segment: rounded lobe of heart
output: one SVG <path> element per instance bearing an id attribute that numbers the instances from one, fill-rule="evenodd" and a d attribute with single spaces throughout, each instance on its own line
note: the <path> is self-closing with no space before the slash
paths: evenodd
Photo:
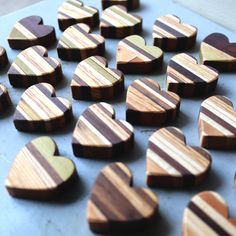
<path id="1" fill-rule="evenodd" d="M 193 197 L 186 208 L 184 212 L 183 221 L 183 236 L 217 235 L 236 235 L 236 220 L 229 218 L 229 213 L 227 205 L 225 201 L 218 193 L 211 191 L 206 191 L 198 194 Z"/>

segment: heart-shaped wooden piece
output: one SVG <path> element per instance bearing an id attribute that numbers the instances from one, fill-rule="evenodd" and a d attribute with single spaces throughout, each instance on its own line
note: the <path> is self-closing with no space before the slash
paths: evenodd
<path id="1" fill-rule="evenodd" d="M 186 208 L 184 212 L 183 221 L 183 236 L 201 236 L 205 235 L 209 236 L 224 235 L 236 235 L 236 219 L 229 218 L 229 213 L 227 205 L 225 201 L 218 193 L 210 191 L 206 191 L 198 194 L 193 197 Z"/>
<path id="2" fill-rule="evenodd" d="M 227 98 L 223 96 L 213 96 L 206 99 L 201 105 L 199 116 L 199 122 L 198 120 L 199 130 L 200 142 L 202 147 L 213 149 L 236 149 L 236 113 L 234 109 L 231 101 Z"/>
<path id="3" fill-rule="evenodd" d="M 151 190 L 143 188 L 132 187 L 132 174 L 128 167 L 122 163 L 112 163 L 101 170 L 101 171 L 94 184 L 88 204 L 87 211 L 87 218 L 91 230 L 97 233 L 104 233 L 121 232 L 134 231 L 138 232 L 140 228 L 149 227 L 148 224 L 154 220 L 158 206 L 158 199 Z"/>
<path id="4" fill-rule="evenodd" d="M 124 89 L 124 76 L 122 72 L 118 70 L 108 68 L 107 60 L 103 57 L 96 56 L 92 56 L 79 63 L 75 71 L 71 84 L 72 94 L 74 99 L 83 100 L 93 100 L 110 99 L 119 94 L 121 94 Z"/>
<path id="5" fill-rule="evenodd" d="M 79 23 L 84 23 L 88 25 L 92 28 L 99 24 L 99 13 L 97 9 L 89 6 L 85 6 L 82 1 L 78 0 L 68 0 L 64 2 L 63 2 L 60 7 L 59 7 L 57 16 L 59 27 L 62 31 L 63 31 L 70 26 Z"/>
<path id="6" fill-rule="evenodd" d="M 153 27 L 153 33 L 154 45 L 159 47 L 163 49 L 165 51 L 178 51 L 187 50 L 195 46 L 197 34 L 197 28 L 191 25 L 181 23 L 181 19 L 174 15 L 166 15 L 158 18 L 155 23 Z"/>
<path id="7" fill-rule="evenodd" d="M 3 47 L 0 46 L 0 69 L 2 69 L 7 65 L 9 61 L 8 62 L 8 57 L 6 51 Z"/>
<path id="8" fill-rule="evenodd" d="M 0 84 L 0 116 L 11 104 L 11 100 L 8 93 L 7 89 L 4 85 Z"/>
<path id="9" fill-rule="evenodd" d="M 220 71 L 224 71 L 228 72 L 232 71 L 236 71 L 236 43 L 230 43 L 228 37 L 222 34 L 218 33 L 213 33 L 206 37 L 201 44 L 200 52 L 201 56 L 201 62 L 206 65 L 212 66 Z"/>
<path id="10" fill-rule="evenodd" d="M 5 184 L 8 191 L 13 197 L 35 199 L 45 199 L 57 196 L 64 191 L 65 187 L 67 187 L 70 183 L 76 179 L 77 175 L 76 169 L 74 163 L 69 159 L 65 157 L 59 156 L 58 150 L 56 144 L 51 138 L 47 137 L 41 137 L 33 140 L 24 146 L 18 154 L 11 168 L 6 180 Z"/>
<path id="11" fill-rule="evenodd" d="M 96 55 L 103 56 L 105 53 L 105 41 L 103 37 L 99 35 L 95 34 L 90 34 L 90 28 L 88 25 L 82 24 L 78 24 L 71 26 L 64 31 L 61 38 L 58 43 L 57 48 L 58 55 L 62 60 L 73 61 L 80 61 L 85 59 L 91 56 L 98 56 Z"/>
<path id="12" fill-rule="evenodd" d="M 67 99 L 56 97 L 55 90 L 50 84 L 46 83 L 41 83 L 32 86 L 25 91 L 22 96 L 14 114 L 14 124 L 16 128 L 20 131 L 31 132 L 47 132 L 55 130 L 60 130 L 71 120 L 72 116 L 72 108 L 71 104 Z"/>
<path id="13" fill-rule="evenodd" d="M 163 52 L 160 48 L 153 46 L 146 46 L 146 44 L 145 40 L 141 37 L 137 35 L 133 35 L 128 37 L 119 42 L 117 50 L 117 68 L 121 70 L 122 72 L 127 73 L 133 73 L 137 74 L 144 73 L 149 73 L 154 70 L 159 68 L 162 66 L 163 58 Z"/>
<path id="14" fill-rule="evenodd" d="M 164 128 L 158 130 L 150 137 L 148 147 L 147 154 L 147 183 L 149 186 L 164 187 L 192 187 L 199 184 L 203 182 L 210 168 L 211 164 L 211 158 L 210 153 L 203 149 L 199 147 L 187 146 L 184 135 L 179 129 L 172 127 Z"/>
<path id="15" fill-rule="evenodd" d="M 190 55 L 185 53 L 181 53 L 171 58 L 171 60 L 167 68 L 167 90 L 174 92 L 184 97 L 190 97 L 200 95 L 206 95 L 214 91 L 217 85 L 219 74 L 216 70 L 210 67 L 203 65 L 199 65 L 196 59 Z"/>
<path id="16" fill-rule="evenodd" d="M 30 47 L 19 53 L 15 60 L 12 64 L 8 72 L 8 75 L 11 85 L 15 87 L 28 87 L 38 83 L 44 82 L 49 83 L 53 85 L 57 84 L 63 78 L 61 64 L 59 60 L 51 57 L 48 57 L 48 53 L 47 49 L 41 46 L 34 46 Z"/>
<path id="17" fill-rule="evenodd" d="M 134 136 L 133 132 L 133 128 L 128 122 L 121 120 L 115 120 L 115 112 L 112 106 L 106 103 L 98 103 L 88 107 L 82 114 L 79 119 L 74 130 L 72 142 L 73 149 L 74 155 L 82 157 L 103 158 L 110 158 L 119 154 L 126 152 L 132 148 L 133 144 Z"/>
<path id="18" fill-rule="evenodd" d="M 137 34 L 141 33 L 142 29 L 142 18 L 138 16 L 131 14 L 127 12 L 127 8 L 121 5 L 114 5 L 104 10 L 100 21 L 100 25 L 101 35 L 105 37 L 106 38 L 123 38 L 130 35 Z"/>
<path id="19" fill-rule="evenodd" d="M 176 118 L 178 114 L 180 105 L 180 99 L 178 95 L 171 92 L 161 91 L 160 87 L 158 83 L 150 79 L 142 78 L 144 79 L 136 80 L 128 87 L 126 102 L 126 120 L 132 124 L 143 125 L 162 125 L 169 122 L 173 122 Z"/>
<path id="20" fill-rule="evenodd" d="M 25 49 L 31 46 L 40 45 L 47 47 L 48 47 L 55 43 L 56 42 L 56 38 L 55 31 L 54 27 L 46 25 L 43 25 L 43 19 L 39 16 L 30 16 L 22 19 L 15 24 L 8 38 L 8 42 L 10 47 L 14 49 Z"/>
<path id="21" fill-rule="evenodd" d="M 125 7 L 129 10 L 133 10 L 139 8 L 140 4 L 140 0 L 101 0 L 102 4 L 102 8 L 105 9 L 111 6 L 116 5 L 121 5 Z"/>

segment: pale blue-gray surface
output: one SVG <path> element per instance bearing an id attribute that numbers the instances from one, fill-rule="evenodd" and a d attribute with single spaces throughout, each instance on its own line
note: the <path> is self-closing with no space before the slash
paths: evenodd
<path id="1" fill-rule="evenodd" d="M 56 89 L 57 94 L 72 100 L 75 120 L 66 131 L 50 135 L 57 141 L 61 155 L 70 157 L 76 164 L 80 179 L 80 183 L 63 199 L 50 202 L 39 202 L 15 199 L 9 196 L 4 186 L 4 180 L 16 155 L 23 145 L 32 139 L 40 135 L 20 133 L 14 128 L 12 120 L 13 109 L 0 120 L 0 236 L 19 235 L 45 235 L 70 236 L 75 235 L 86 236 L 93 235 L 89 230 L 86 220 L 86 205 L 91 187 L 100 169 L 112 161 L 122 161 L 128 165 L 134 173 L 134 186 L 145 187 L 145 154 L 149 136 L 155 131 L 156 127 L 150 128 L 135 127 L 135 147 L 130 153 L 112 160 L 102 161 L 77 158 L 73 155 L 71 145 L 71 137 L 75 122 L 81 113 L 91 102 L 73 101 L 70 90 L 70 82 L 77 63 L 62 62 L 65 79 Z M 230 212 L 236 216 L 236 193 L 234 187 L 234 177 L 236 166 L 235 152 L 212 151 L 213 165 L 209 176 L 203 185 L 192 190 L 172 190 L 154 189 L 160 200 L 160 212 L 152 228 L 137 235 L 181 235 L 183 210 L 192 196 L 201 190 L 214 190 L 220 193 L 230 205 Z M 204 37 L 213 32 L 223 32 L 232 40 L 236 41 L 235 35 L 227 30 L 168 0 L 142 1 L 141 8 L 135 12 L 144 18 L 143 36 L 147 39 L 148 44 L 152 42 L 151 35 L 153 23 L 158 16 L 171 13 L 180 16 L 184 21 L 197 26 L 199 30 L 196 48 L 189 52 L 199 58 L 199 43 Z M 58 38 L 62 35 L 57 26 L 56 12 L 61 0 L 48 0 L 4 17 L 0 18 L 0 44 L 6 48 L 11 62 L 15 59 L 18 51 L 9 49 L 6 39 L 15 21 L 33 14 L 37 14 L 43 17 L 45 24 L 51 24 L 55 26 Z M 172 124 L 184 131 L 189 145 L 199 145 L 197 120 L 200 104 L 204 98 L 197 99 L 182 99 L 181 112 L 176 123 Z M 236 104 L 236 78 L 235 74 L 221 74 L 216 94 L 228 96 Z M 0 82 L 8 87 L 15 108 L 23 91 L 22 89 L 14 89 L 10 86 L 5 70 L 0 76 Z M 115 67 L 115 51 L 118 40 L 106 40 L 107 56 L 111 67 Z M 117 112 L 117 118 L 125 119 L 125 94 L 116 99 L 111 101 Z M 165 70 L 172 53 L 165 53 L 165 66 L 162 72 L 153 74 L 149 77 L 159 82 L 164 89 L 165 85 Z M 126 76 L 125 86 L 127 90 L 128 85 L 135 79 L 141 76 Z M 101 10 L 100 1 L 86 0 L 87 4 L 95 6 Z M 50 49 L 49 55 L 57 57 L 55 47 Z"/>

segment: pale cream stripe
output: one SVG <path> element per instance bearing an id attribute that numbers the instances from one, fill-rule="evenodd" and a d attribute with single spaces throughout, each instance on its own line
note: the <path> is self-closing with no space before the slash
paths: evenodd
<path id="1" fill-rule="evenodd" d="M 234 226 L 224 217 L 215 209 L 206 202 L 199 196 L 195 196 L 192 200 L 192 202 L 196 205 L 204 212 L 213 220 L 227 232 L 230 234 L 228 235 L 236 235 L 236 227 Z"/>
<path id="2" fill-rule="evenodd" d="M 165 36 L 171 38 L 175 38 L 177 37 L 167 31 L 156 25 L 154 25 L 153 28 L 153 35 L 154 39 L 155 37 L 159 38 L 163 38 Z"/>
<path id="3" fill-rule="evenodd" d="M 194 84 L 194 81 L 189 79 L 177 71 L 170 67 L 168 67 L 168 68 L 167 72 L 168 70 L 167 82 L 181 83 L 178 80 L 172 77 L 171 77 L 170 73 L 175 75 L 175 76 L 181 80 L 181 82 L 189 83 L 190 84 Z"/>
<path id="4" fill-rule="evenodd" d="M 18 22 L 14 25 L 14 29 L 15 28 L 19 31 L 24 35 L 26 39 L 32 39 L 30 40 L 37 39 L 37 37 L 25 27 L 20 23 Z M 11 39 L 11 34 L 10 37 Z"/>
<path id="5" fill-rule="evenodd" d="M 148 149 L 147 153 L 147 157 L 153 162 L 157 165 L 161 167 L 163 169 L 169 174 L 175 176 L 181 177 L 182 175 L 181 173 L 166 161 L 160 157 L 160 156 L 150 149 Z"/>

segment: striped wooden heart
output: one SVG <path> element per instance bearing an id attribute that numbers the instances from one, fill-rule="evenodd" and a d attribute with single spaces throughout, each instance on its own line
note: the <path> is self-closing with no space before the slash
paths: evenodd
<path id="1" fill-rule="evenodd" d="M 48 53 L 47 49 L 41 46 L 34 46 L 29 48 L 28 48 L 23 51 L 19 53 L 15 60 L 12 64 L 8 72 L 9 80 L 12 86 L 17 87 L 28 87 L 35 84 L 42 82 L 46 82 L 54 85 L 60 81 L 63 78 L 61 64 L 59 60 L 51 57 L 48 57 Z"/>
<path id="2" fill-rule="evenodd" d="M 49 84 L 45 83 L 41 83 L 32 86 L 25 91 L 22 96 L 14 114 L 14 124 L 16 128 L 20 131 L 29 132 L 47 132 L 55 130 L 60 130 L 71 120 L 72 116 L 72 108 L 71 104 L 67 99 L 56 97 L 55 91 L 53 87 Z"/>
<path id="3" fill-rule="evenodd" d="M 141 33 L 142 29 L 142 18 L 138 16 L 128 13 L 127 12 L 127 8 L 123 6 L 119 5 L 114 5 L 104 10 L 100 21 L 100 25 L 101 35 L 105 37 L 106 38 L 123 38 L 130 35 L 137 34 Z"/>
<path id="4" fill-rule="evenodd" d="M 220 33 L 213 33 L 206 37 L 201 44 L 200 51 L 201 58 L 201 62 L 206 65 L 212 66 L 220 71 L 224 71 L 228 72 L 232 71 L 236 71 L 236 43 L 230 43 L 228 37 Z"/>
<path id="5" fill-rule="evenodd" d="M 11 104 L 11 100 L 6 87 L 4 85 L 0 84 L 0 116 Z"/>
<path id="6" fill-rule="evenodd" d="M 132 124 L 143 125 L 148 125 L 152 126 L 157 125 L 161 125 L 166 123 L 173 122 L 176 118 L 178 114 L 180 105 L 180 99 L 178 95 L 171 92 L 161 91 L 160 87 L 158 83 L 150 79 L 142 78 L 144 79 L 136 80 L 128 87 L 126 102 L 126 120 Z"/>
<path id="7" fill-rule="evenodd" d="M 202 147 L 216 149 L 236 149 L 236 113 L 234 109 L 231 101 L 227 98 L 223 96 L 212 96 L 204 101 L 201 105 L 199 116 L 199 128 L 200 142 Z"/>
<path id="8" fill-rule="evenodd" d="M 167 90 L 177 93 L 181 96 L 188 97 L 200 95 L 206 95 L 214 91 L 217 85 L 219 74 L 216 70 L 210 67 L 203 65 L 199 65 L 196 59 L 188 54 L 182 53 L 171 58 L 171 60 L 167 68 Z"/>
<path id="9" fill-rule="evenodd" d="M 84 23 L 88 25 L 92 28 L 99 24 L 99 13 L 97 9 L 89 6 L 84 5 L 82 1 L 78 0 L 68 0 L 64 2 L 63 2 L 60 7 L 59 7 L 57 16 L 59 27 L 62 31 L 63 31 L 70 26 L 79 23 Z"/>
<path id="10" fill-rule="evenodd" d="M 48 47 L 55 43 L 56 39 L 55 30 L 53 26 L 43 25 L 43 19 L 39 16 L 30 16 L 22 19 L 15 24 L 8 38 L 8 42 L 10 47 L 14 49 L 25 49 L 31 46 L 40 45 L 47 47 Z"/>
<path id="11" fill-rule="evenodd" d="M 124 77 L 123 73 L 118 70 L 108 68 L 107 61 L 104 57 L 92 56 L 79 63 L 75 71 L 71 84 L 72 94 L 74 99 L 83 100 L 95 100 L 110 99 L 117 95 L 121 94 L 124 89 Z"/>
<path id="12" fill-rule="evenodd" d="M 3 47 L 0 46 L 0 69 L 2 69 L 7 65 L 9 61 L 8 62 L 8 57 L 6 51 Z"/>
<path id="13" fill-rule="evenodd" d="M 85 59 L 91 56 L 103 56 L 105 53 L 105 41 L 103 37 L 99 35 L 95 34 L 90 34 L 90 28 L 88 25 L 82 24 L 78 24 L 71 26 L 64 31 L 61 38 L 58 43 L 57 48 L 58 55 L 62 60 L 75 61 L 80 61 Z"/>
<path id="14" fill-rule="evenodd" d="M 139 232 L 140 228 L 149 227 L 148 223 L 150 223 L 154 220 L 158 206 L 158 199 L 150 189 L 132 187 L 132 174 L 128 167 L 122 163 L 112 163 L 101 170 L 101 171 L 95 182 L 88 204 L 87 213 L 87 217 L 90 229 L 96 233 L 128 232 L 133 231 Z"/>
<path id="15" fill-rule="evenodd" d="M 198 194 L 193 197 L 186 208 L 184 212 L 183 221 L 183 236 L 200 236 L 205 235 L 209 236 L 224 235 L 236 235 L 236 219 L 229 218 L 229 211 L 227 205 L 225 201 L 218 193 L 210 191 L 206 191 Z"/>
<path id="16" fill-rule="evenodd" d="M 148 147 L 147 154 L 147 183 L 149 186 L 164 187 L 192 187 L 199 184 L 203 182 L 210 168 L 211 164 L 211 158 L 210 153 L 203 149 L 198 147 L 191 146 L 187 146 L 184 135 L 179 129 L 172 127 L 164 128 L 158 130 L 150 137 Z"/>
<path id="17" fill-rule="evenodd" d="M 156 69 L 160 68 L 162 66 L 163 58 L 163 53 L 161 49 L 157 47 L 153 46 L 146 46 L 146 44 L 145 40 L 141 37 L 137 35 L 133 35 L 128 37 L 119 42 L 117 50 L 117 68 L 121 70 L 122 72 L 127 73 L 132 73 L 136 74 L 138 73 L 140 74 L 149 73 Z"/>
<path id="18" fill-rule="evenodd" d="M 133 144 L 134 136 L 133 132 L 133 128 L 128 122 L 120 120 L 115 120 L 115 112 L 112 106 L 106 103 L 98 103 L 88 107 L 82 114 L 79 119 L 74 130 L 72 142 L 73 149 L 74 155 L 82 157 L 103 158 L 110 158 L 119 154 L 126 152 L 132 148 Z"/>
<path id="19" fill-rule="evenodd" d="M 191 25 L 181 23 L 181 21 L 177 16 L 167 14 L 169 15 L 162 16 L 157 19 L 153 27 L 153 33 L 154 45 L 159 47 L 163 49 L 165 51 L 176 51 L 187 50 L 195 46 L 197 34 L 197 28 Z"/>
<path id="20" fill-rule="evenodd" d="M 65 157 L 59 156 L 58 150 L 56 144 L 51 138 L 47 137 L 41 137 L 33 140 L 24 146 L 18 154 L 14 162 L 6 179 L 5 185 L 10 195 L 14 197 L 20 198 L 39 199 L 45 199 L 57 196 L 61 194 L 70 183 L 76 179 L 77 175 L 76 169 L 74 163 L 69 159 Z"/>
<path id="21" fill-rule="evenodd" d="M 129 10 L 133 10 L 139 8 L 140 4 L 140 0 L 102 0 L 102 8 L 105 9 L 111 6 L 116 5 L 120 5 L 124 6 Z"/>

